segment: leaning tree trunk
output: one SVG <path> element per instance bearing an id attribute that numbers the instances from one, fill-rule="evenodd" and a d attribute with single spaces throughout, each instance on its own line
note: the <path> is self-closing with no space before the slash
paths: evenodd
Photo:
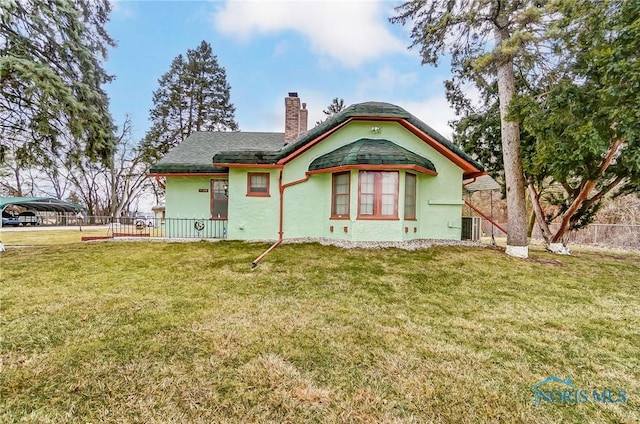
<path id="1" fill-rule="evenodd" d="M 596 185 L 597 179 L 603 176 L 605 172 L 611 164 L 618 153 L 619 148 L 623 145 L 623 140 L 619 139 L 614 139 L 603 157 L 602 161 L 599 166 L 597 176 L 590 180 L 583 182 L 581 189 L 567 210 L 562 214 L 561 219 L 560 226 L 553 236 L 549 245 L 549 250 L 556 253 L 561 253 L 568 254 L 569 252 L 565 245 L 561 241 L 563 237 L 570 227 L 571 219 L 587 199 L 590 193 Z"/>
<path id="2" fill-rule="evenodd" d="M 501 134 L 506 189 L 508 230 L 506 251 L 507 255 L 523 258 L 528 258 L 527 219 L 525 196 L 525 189 L 523 169 L 520 153 L 520 133 L 519 124 L 508 118 L 509 106 L 515 94 L 515 82 L 513 66 L 513 60 L 509 58 L 501 61 L 498 65 L 497 72 L 498 92 L 500 104 Z M 508 36 L 504 30 L 498 29 L 496 33 L 496 40 L 499 47 Z"/>

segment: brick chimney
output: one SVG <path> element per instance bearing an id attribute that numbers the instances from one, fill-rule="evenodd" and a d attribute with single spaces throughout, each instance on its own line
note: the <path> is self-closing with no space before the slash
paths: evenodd
<path id="1" fill-rule="evenodd" d="M 296 92 L 290 92 L 285 99 L 285 134 L 284 141 L 286 145 L 298 138 L 303 133 L 307 131 L 308 119 L 308 111 L 306 108 L 306 103 L 302 103 Z"/>

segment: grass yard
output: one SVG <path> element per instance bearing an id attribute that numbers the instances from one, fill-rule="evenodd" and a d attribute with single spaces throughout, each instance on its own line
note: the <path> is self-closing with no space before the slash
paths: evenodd
<path id="1" fill-rule="evenodd" d="M 0 240 L 7 246 L 40 246 L 55 245 L 79 243 L 82 236 L 100 236 L 102 237 L 111 235 L 108 227 L 99 227 L 87 226 L 81 231 L 76 227 L 67 227 L 63 229 L 57 229 L 53 230 L 44 228 L 36 230 L 32 230 L 28 228 L 21 227 L 8 231 L 5 229 L 0 229 Z"/>
<path id="2" fill-rule="evenodd" d="M 586 251 L 565 258 L 534 250 L 531 260 L 508 259 L 499 249 L 441 247 L 412 252 L 397 250 L 347 250 L 315 244 L 281 245 L 252 272 L 249 264 L 269 245 L 234 242 L 206 243 L 105 242 L 13 248 L 1 254 L 0 314 L 2 369 L 0 375 L 0 421 L 32 423 L 344 423 L 613 422 L 640 423 L 640 254 Z M 550 376 L 572 379 L 574 390 L 586 390 L 590 401 L 574 404 L 544 402 L 535 406 L 532 386 Z M 592 402 L 592 390 L 625 391 L 626 403 Z M 566 390 L 564 386 L 551 382 L 546 389 Z"/>

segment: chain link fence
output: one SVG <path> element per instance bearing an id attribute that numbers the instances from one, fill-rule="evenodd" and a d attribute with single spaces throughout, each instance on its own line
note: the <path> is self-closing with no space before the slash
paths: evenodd
<path id="1" fill-rule="evenodd" d="M 564 241 L 569 245 L 589 245 L 627 249 L 640 249 L 640 225 L 620 224 L 591 224 L 580 230 L 567 232 Z M 506 234 L 486 220 L 482 218 L 481 225 L 482 236 L 489 237 L 493 234 L 496 238 L 506 237 Z M 543 240 L 542 234 L 537 225 L 535 225 L 531 238 L 538 240 Z M 559 224 L 551 224 L 549 229 L 553 232 L 559 228 Z M 502 227 L 508 231 L 507 223 L 497 223 Z"/>

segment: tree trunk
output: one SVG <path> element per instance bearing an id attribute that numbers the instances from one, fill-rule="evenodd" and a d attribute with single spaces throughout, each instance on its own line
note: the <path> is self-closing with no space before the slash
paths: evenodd
<path id="1" fill-rule="evenodd" d="M 533 231 L 535 226 L 536 218 L 535 211 L 532 209 L 529 215 L 527 227 L 527 235 L 528 239 L 531 239 L 533 235 Z"/>
<path id="2" fill-rule="evenodd" d="M 597 177 L 584 183 L 580 191 L 568 209 L 563 213 L 561 221 L 560 227 L 552 238 L 552 243 L 558 243 L 562 238 L 569 227 L 570 221 L 573 216 L 587 199 L 591 191 L 596 186 L 597 178 L 602 176 L 606 170 L 610 165 L 615 157 L 623 141 L 619 139 L 615 139 L 612 143 L 605 155 L 599 167 Z"/>
<path id="3" fill-rule="evenodd" d="M 500 104 L 501 134 L 506 189 L 508 232 L 506 253 L 511 256 L 524 258 L 528 257 L 527 220 L 523 168 L 520 153 L 520 135 L 519 124 L 508 118 L 509 106 L 515 94 L 515 82 L 513 66 L 513 60 L 509 58 L 502 61 L 498 65 L 497 72 L 498 92 Z M 499 47 L 509 36 L 502 30 L 496 29 L 496 40 Z"/>
<path id="4" fill-rule="evenodd" d="M 528 189 L 533 208 L 534 215 L 546 244 L 550 243 L 552 236 L 552 234 L 545 219 L 544 213 L 540 204 L 540 194 L 536 190 L 534 184 L 533 178 L 529 178 Z"/>

